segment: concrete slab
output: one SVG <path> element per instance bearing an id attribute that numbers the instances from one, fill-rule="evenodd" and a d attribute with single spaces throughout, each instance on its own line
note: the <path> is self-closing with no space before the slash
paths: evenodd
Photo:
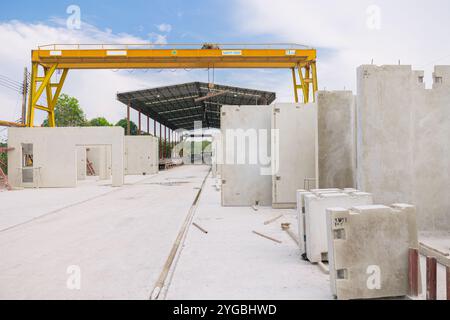
<path id="1" fill-rule="evenodd" d="M 306 224 L 305 219 L 305 199 L 304 201 L 306 195 L 314 195 L 319 196 L 327 194 L 343 193 L 347 194 L 351 194 L 359 191 L 353 188 L 346 188 L 342 189 L 334 188 L 327 188 L 323 189 L 312 189 L 308 191 L 303 189 L 297 190 L 297 214 L 298 224 L 299 246 L 301 254 L 306 254 L 306 232 L 305 228 Z"/>
<path id="2" fill-rule="evenodd" d="M 220 207 L 220 194 L 215 187 L 215 179 L 209 178 L 206 183 L 193 221 L 209 232 L 205 234 L 191 225 L 166 294 L 166 299 L 244 299 L 332 299 L 329 288 L 329 276 L 325 274 L 317 267 L 301 259 L 297 245 L 279 225 L 283 222 L 289 222 L 294 232 L 296 223 L 295 211 L 290 209 L 273 209 L 269 207 L 259 207 L 257 211 L 247 207 Z M 280 244 L 254 234 L 253 230 L 282 241 Z M 283 217 L 267 225 L 263 223 L 279 215 L 283 213 Z"/>
<path id="3" fill-rule="evenodd" d="M 358 188 L 373 193 L 375 202 L 383 204 L 402 202 L 414 204 L 417 208 L 418 226 L 421 231 L 450 231 L 450 198 L 448 194 L 450 187 L 450 113 L 450 66 L 435 66 L 433 89 L 426 89 L 423 81 L 424 71 L 415 71 L 409 66 L 384 66 L 364 65 L 358 68 L 358 93 L 357 97 L 358 115 Z"/>
<path id="4" fill-rule="evenodd" d="M 8 212 L 0 211 L 0 219 L 2 225 L 10 228 L 0 232 L 0 299 L 148 299 L 175 239 L 209 168 L 205 166 L 181 166 L 159 174 L 143 178 L 130 176 L 130 183 L 118 188 L 101 188 L 96 195 L 93 188 L 83 187 L 68 189 L 32 189 L 0 193 L 2 204 L 8 208 Z M 71 266 L 78 266 L 81 271 L 81 290 L 71 290 L 66 286 L 72 275 L 67 273 Z M 12 216 L 12 212 L 17 216 L 24 216 L 12 225 L 8 218 L 1 219 L 5 215 Z M 33 218 L 31 212 L 34 204 L 40 215 Z M 62 197 L 72 193 L 72 197 Z M 27 216 L 30 220 L 24 221 Z"/>
<path id="5" fill-rule="evenodd" d="M 356 119 L 355 97 L 351 91 L 319 91 L 317 94 L 318 118 L 319 167 L 319 184 L 320 188 L 331 188 L 335 187 L 340 188 L 356 187 Z"/>
<path id="6" fill-rule="evenodd" d="M 262 206 L 267 206 L 272 204 L 272 179 L 270 167 L 271 137 L 270 133 L 271 115 L 272 110 L 270 106 L 222 106 L 221 113 L 221 127 L 223 146 L 223 165 L 221 165 L 222 191 L 222 205 L 227 206 L 251 206 L 257 203 Z M 268 163 L 265 163 L 265 158 L 261 159 L 261 152 L 263 156 L 268 156 Z"/>
<path id="7" fill-rule="evenodd" d="M 279 138 L 274 140 L 272 147 L 272 170 L 273 174 L 272 181 L 272 206 L 275 208 L 296 208 L 296 190 L 302 189 L 318 188 L 318 161 L 317 104 L 277 104 L 273 105 L 272 125 L 272 129 L 277 130 L 279 134 Z M 311 183 L 306 179 L 312 179 Z"/>
<path id="8" fill-rule="evenodd" d="M 151 136 L 124 136 L 124 171 L 125 175 L 149 175 L 158 173 L 159 169 L 159 142 L 158 138 Z"/>
<path id="9" fill-rule="evenodd" d="M 372 194 L 359 192 L 350 194 L 342 193 L 306 194 L 304 197 L 305 207 L 305 225 L 306 247 L 306 254 L 309 261 L 313 263 L 317 263 L 323 261 L 328 261 L 328 250 L 326 212 L 327 208 L 340 207 L 348 209 L 355 206 L 368 205 L 373 205 Z"/>
<path id="10" fill-rule="evenodd" d="M 380 205 L 358 206 L 349 210 L 342 208 L 328 208 L 327 213 L 327 228 L 329 255 L 330 280 L 332 292 L 340 299 L 357 299 L 395 297 L 407 295 L 409 287 L 408 278 L 408 248 L 418 248 L 416 217 L 414 206 L 399 204 L 390 207 Z"/>

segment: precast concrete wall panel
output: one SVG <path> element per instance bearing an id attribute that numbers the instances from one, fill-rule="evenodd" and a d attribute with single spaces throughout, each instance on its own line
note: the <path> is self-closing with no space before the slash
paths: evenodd
<path id="1" fill-rule="evenodd" d="M 419 231 L 450 231 L 450 198 L 448 194 L 450 185 L 450 66 L 435 66 L 433 89 L 426 89 L 423 80 L 425 74 L 421 71 L 413 71 L 410 66 L 384 66 L 364 65 L 358 68 L 357 121 L 358 130 L 357 149 L 357 164 L 358 188 L 373 193 L 375 203 L 388 204 L 398 202 L 412 203 L 417 209 Z"/>
<path id="2" fill-rule="evenodd" d="M 257 204 L 264 206 L 270 206 L 272 203 L 272 183 L 270 157 L 271 147 L 271 118 L 272 108 L 269 106 L 222 106 L 221 113 L 221 126 L 223 150 L 223 163 L 221 167 L 222 186 L 221 190 L 222 206 L 249 206 Z M 264 158 L 260 156 L 260 153 L 264 154 Z"/>
<path id="3" fill-rule="evenodd" d="M 273 139 L 272 150 L 272 170 L 273 174 L 272 195 L 272 204 L 274 208 L 296 208 L 296 190 L 305 188 L 305 182 L 310 179 L 308 184 L 313 187 L 317 187 L 318 171 L 318 161 L 317 104 L 275 104 L 272 108 L 272 129 L 278 133 L 278 138 Z"/>
<path id="4" fill-rule="evenodd" d="M 356 140 L 355 97 L 351 91 L 319 91 L 317 94 L 318 116 L 319 172 L 319 184 L 320 188 L 352 188 L 356 187 Z"/>
<path id="5" fill-rule="evenodd" d="M 120 127 L 88 127 L 66 128 L 8 128 L 8 146 L 15 149 L 8 154 L 9 178 L 13 187 L 75 187 L 77 180 L 77 154 L 79 147 L 88 146 L 111 146 L 112 186 L 119 186 L 123 184 L 123 162 L 124 130 Z M 22 147 L 25 143 L 33 146 L 33 157 L 31 169 L 33 170 L 33 183 L 24 183 L 22 177 L 23 160 Z"/>
<path id="6" fill-rule="evenodd" d="M 125 166 L 124 170 L 126 175 L 143 175 L 156 174 L 159 170 L 158 139 L 152 136 L 125 136 L 124 140 L 125 144 L 124 150 L 125 152 L 124 156 Z"/>

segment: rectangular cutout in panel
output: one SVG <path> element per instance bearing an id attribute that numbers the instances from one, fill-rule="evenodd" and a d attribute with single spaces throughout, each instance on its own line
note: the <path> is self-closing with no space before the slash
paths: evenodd
<path id="1" fill-rule="evenodd" d="M 25 168 L 32 168 L 33 166 L 33 144 L 22 144 L 22 167 Z"/>
<path id="2" fill-rule="evenodd" d="M 334 233 L 334 239 L 346 240 L 346 236 L 345 229 L 337 229 L 333 231 Z"/>
<path id="3" fill-rule="evenodd" d="M 348 273 L 347 269 L 338 269 L 340 270 L 336 270 L 336 278 L 339 279 L 347 279 L 348 277 Z"/>

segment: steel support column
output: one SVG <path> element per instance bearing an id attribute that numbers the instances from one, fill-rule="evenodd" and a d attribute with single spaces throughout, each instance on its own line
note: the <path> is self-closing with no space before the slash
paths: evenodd
<path id="1" fill-rule="evenodd" d="M 163 156 L 162 151 L 162 126 L 160 122 L 159 124 L 159 152 L 160 158 L 161 160 Z"/>
<path id="2" fill-rule="evenodd" d="M 130 135 L 131 134 L 130 123 L 130 116 L 131 106 L 131 102 L 129 102 L 127 106 L 127 122 L 126 135 Z"/>
<path id="3" fill-rule="evenodd" d="M 138 135 L 141 135 L 141 113 L 139 110 L 138 115 Z"/>
<path id="4" fill-rule="evenodd" d="M 164 159 L 166 159 L 167 153 L 167 128 L 168 127 L 164 126 L 164 153 L 163 151 L 164 155 Z"/>

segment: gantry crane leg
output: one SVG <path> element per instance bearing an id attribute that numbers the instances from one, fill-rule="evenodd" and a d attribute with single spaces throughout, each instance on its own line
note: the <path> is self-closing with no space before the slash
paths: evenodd
<path id="1" fill-rule="evenodd" d="M 305 65 L 298 65 L 297 68 L 291 68 L 293 80 L 294 94 L 296 104 L 299 102 L 299 91 L 300 89 L 303 97 L 303 103 L 309 103 L 311 96 L 312 92 L 312 101 L 316 102 L 315 101 L 315 96 L 318 89 L 317 80 L 317 74 L 316 65 L 315 61 Z M 297 69 L 299 79 L 297 82 L 296 69 Z"/>
<path id="2" fill-rule="evenodd" d="M 52 82 L 51 80 L 53 75 L 57 69 L 57 64 L 49 66 L 41 66 L 37 63 L 33 63 L 32 66 L 29 101 L 27 117 L 27 127 L 32 127 L 34 123 L 34 117 L 36 109 L 44 111 L 48 113 L 48 122 L 50 127 L 56 127 L 55 118 L 55 107 L 60 94 L 61 94 L 62 87 L 67 76 L 68 69 L 63 69 L 62 75 L 58 82 Z M 45 91 L 47 106 L 39 105 L 38 102 Z M 39 73 L 39 68 L 40 66 L 43 70 L 44 75 L 40 78 Z"/>

